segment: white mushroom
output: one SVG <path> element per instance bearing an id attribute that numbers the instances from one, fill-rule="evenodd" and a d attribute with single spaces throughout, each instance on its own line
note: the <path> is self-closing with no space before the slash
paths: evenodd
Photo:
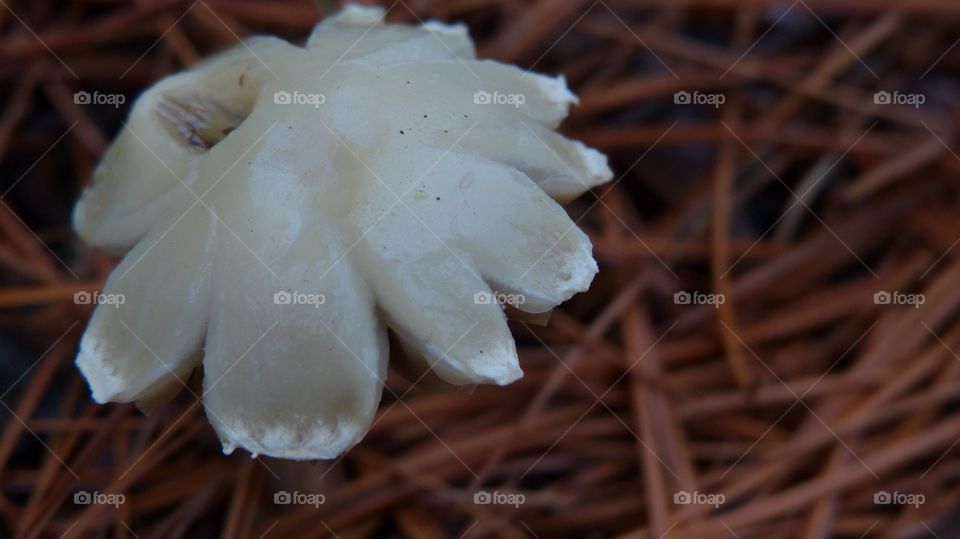
<path id="1" fill-rule="evenodd" d="M 104 156 L 74 212 L 75 228 L 88 244 L 126 255 L 108 279 L 104 292 L 125 297 L 119 305 L 99 305 L 82 340 L 77 361 L 97 401 L 135 402 L 151 407 L 176 393 L 202 356 L 204 405 L 227 453 L 238 446 L 252 452 L 294 459 L 333 458 L 359 441 L 372 421 L 382 390 L 387 360 L 386 327 L 394 331 L 416 363 L 413 370 L 453 385 L 508 384 L 522 375 L 503 305 L 527 313 L 544 313 L 588 287 L 597 270 L 589 240 L 558 205 L 611 178 L 605 156 L 553 131 L 576 99 L 563 81 L 477 58 L 465 27 L 431 22 L 421 26 L 382 24 L 383 10 L 351 6 L 316 27 L 304 49 L 273 38 L 254 38 L 183 73 L 164 79 L 139 97 L 123 129 Z"/>

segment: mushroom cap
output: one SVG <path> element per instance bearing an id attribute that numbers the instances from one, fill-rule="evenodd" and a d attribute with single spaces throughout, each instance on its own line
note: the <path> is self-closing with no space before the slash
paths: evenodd
<path id="1" fill-rule="evenodd" d="M 605 156 L 554 131 L 576 99 L 562 78 L 547 77 L 476 57 L 465 27 L 431 22 L 418 26 L 384 24 L 382 9 L 349 6 L 317 25 L 303 49 L 274 38 L 255 38 L 153 86 L 137 100 L 122 130 L 108 149 L 74 211 L 74 227 L 86 243 L 123 255 L 103 291 L 124 298 L 119 304 L 99 304 L 82 339 L 77 363 L 98 402 L 134 402 L 151 409 L 177 392 L 198 362 L 203 362 L 203 405 L 228 454 L 237 446 L 254 453 L 293 459 L 334 458 L 358 442 L 371 425 L 383 389 L 388 356 L 386 329 L 393 330 L 405 350 L 407 372 L 434 387 L 510 383 L 523 375 L 504 309 L 536 319 L 589 286 L 597 270 L 589 240 L 559 205 L 612 178 Z"/>

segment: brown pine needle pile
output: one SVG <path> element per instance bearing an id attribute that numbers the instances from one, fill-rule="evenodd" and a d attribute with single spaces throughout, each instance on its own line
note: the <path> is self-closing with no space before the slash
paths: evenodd
<path id="1" fill-rule="evenodd" d="M 616 179 L 568 206 L 572 216 L 590 235 L 601 270 L 591 289 L 555 311 L 547 327 L 512 321 L 525 378 L 507 387 L 482 387 L 472 394 L 432 394 L 391 373 L 374 427 L 357 447 L 333 462 L 302 463 L 223 454 L 198 400 L 199 381 L 156 414 L 145 417 L 131 405 L 96 405 L 72 361 L 92 308 L 73 299 L 77 292 L 98 290 L 116 261 L 81 244 L 70 228 L 71 207 L 140 90 L 252 34 L 274 34 L 300 43 L 329 7 L 304 0 L 3 1 L 0 10 L 0 382 L 0 536 L 21 538 L 524 537 L 714 538 L 959 537 L 960 533 L 960 161 L 957 132 L 960 56 L 960 4 L 953 1 L 736 0 L 403 0 L 385 3 L 390 22 L 463 21 L 477 42 L 478 55 L 565 77 L 581 100 L 561 129 L 609 155 Z M 83 103 L 77 91 L 125 96 L 122 105 Z"/>

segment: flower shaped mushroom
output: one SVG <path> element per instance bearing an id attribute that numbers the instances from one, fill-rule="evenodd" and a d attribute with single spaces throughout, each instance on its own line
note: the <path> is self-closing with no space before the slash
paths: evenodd
<path id="1" fill-rule="evenodd" d="M 228 454 L 238 445 L 253 453 L 296 459 L 334 458 L 358 442 L 371 424 L 383 389 L 388 355 L 386 329 L 392 329 L 407 352 L 413 377 L 455 385 L 508 384 L 523 375 L 505 313 L 544 313 L 588 287 L 597 270 L 589 240 L 558 205 L 611 178 L 605 156 L 553 131 L 576 99 L 561 78 L 550 78 L 494 62 L 477 60 L 466 28 L 430 22 L 421 26 L 382 24 L 383 10 L 351 6 L 316 27 L 304 49 L 275 38 L 256 37 L 187 71 L 164 79 L 138 98 L 123 129 L 108 149 L 74 212 L 75 228 L 87 243 L 124 255 L 103 289 L 125 300 L 97 306 L 76 359 L 98 402 L 133 402 L 151 409 L 175 394 L 203 355 L 203 405 Z"/>

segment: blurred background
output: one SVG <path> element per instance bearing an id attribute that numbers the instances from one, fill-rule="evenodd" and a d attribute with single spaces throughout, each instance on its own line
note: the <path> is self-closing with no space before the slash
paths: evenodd
<path id="1" fill-rule="evenodd" d="M 385 3 L 389 22 L 460 21 L 468 26 L 482 56 L 565 77 L 581 100 L 560 130 L 608 154 L 616 179 L 568 205 L 569 214 L 590 234 L 601 270 L 590 290 L 557 309 L 546 327 L 511 322 L 526 377 L 508 387 L 483 387 L 469 395 L 434 395 L 392 373 L 374 427 L 360 444 L 335 462 L 294 463 L 236 453 L 225 456 L 195 397 L 187 392 L 148 418 L 130 405 L 95 405 L 72 360 L 91 311 L 82 294 L 97 292 L 117 260 L 84 246 L 71 230 L 68 213 L 138 93 L 155 81 L 260 32 L 300 42 L 336 2 L 224 0 L 80 0 L 71 2 L 2 0 L 0 12 L 0 537 L 260 538 L 265 537 L 548 537 L 693 538 L 960 537 L 960 412 L 960 322 L 960 162 L 956 137 L 960 4 L 950 1 L 749 0 L 399 0 Z"/>

